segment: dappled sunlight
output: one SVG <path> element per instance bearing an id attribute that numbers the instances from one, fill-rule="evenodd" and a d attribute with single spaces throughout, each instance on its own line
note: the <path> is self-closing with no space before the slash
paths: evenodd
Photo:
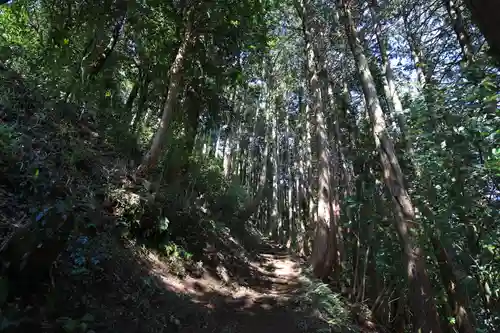
<path id="1" fill-rule="evenodd" d="M 0 0 L 0 332 L 5 333 L 368 333 L 396 332 L 453 333 L 495 332 L 500 325 L 500 151 L 499 146 L 500 38 L 499 21 L 490 5 L 500 0 L 401 1 L 397 0 L 299 0 L 127 1 Z"/>
<path id="2" fill-rule="evenodd" d="M 169 269 L 163 261 L 152 253 L 148 253 L 148 258 L 151 262 L 151 273 L 156 275 L 163 283 L 166 289 L 174 292 L 183 293 L 192 297 L 194 301 L 201 303 L 207 302 L 207 294 L 216 293 L 227 298 L 227 303 L 236 304 L 241 303 L 243 309 L 250 307 L 254 304 L 260 304 L 264 307 L 268 308 L 272 305 L 268 304 L 272 298 L 272 303 L 277 303 L 288 298 L 291 292 L 297 289 L 299 285 L 298 278 L 301 273 L 301 268 L 298 262 L 293 260 L 292 256 L 285 254 L 280 255 L 264 253 L 259 255 L 262 261 L 253 261 L 249 262 L 249 266 L 253 268 L 257 274 L 256 278 L 262 280 L 262 283 L 265 287 L 250 284 L 245 286 L 241 286 L 235 281 L 225 284 L 212 276 L 207 272 L 200 278 L 196 278 L 189 276 L 180 278 L 169 273 Z M 208 302 L 207 306 L 213 307 L 212 303 Z M 244 276 L 239 277 L 239 279 L 246 280 Z M 273 268 L 269 273 L 269 266 Z"/>
<path id="3" fill-rule="evenodd" d="M 193 306 L 198 306 L 197 311 L 207 312 L 211 319 L 200 324 L 204 331 L 211 329 L 222 329 L 229 325 L 238 332 L 273 332 L 285 330 L 289 332 L 302 332 L 301 326 L 304 321 L 309 322 L 308 327 L 320 327 L 325 324 L 321 320 L 313 319 L 308 313 L 299 311 L 295 305 L 291 305 L 292 296 L 299 290 L 300 284 L 298 279 L 301 272 L 300 263 L 284 252 L 272 253 L 258 253 L 259 261 L 252 261 L 249 265 L 255 269 L 243 272 L 255 274 L 252 284 L 240 285 L 237 281 L 246 281 L 246 276 L 236 276 L 233 282 L 227 283 L 213 277 L 206 271 L 202 277 L 197 278 L 190 276 L 179 277 L 171 274 L 167 265 L 155 254 L 149 252 L 140 255 L 141 260 L 147 269 L 149 275 L 154 277 L 156 288 L 168 293 L 173 293 L 176 297 Z M 176 318 L 179 324 L 177 325 L 181 332 L 192 332 L 198 330 L 191 321 L 185 322 L 181 316 L 182 311 L 177 311 Z M 272 265 L 274 269 L 270 273 L 267 265 Z M 261 283 L 256 282 L 261 279 Z"/>

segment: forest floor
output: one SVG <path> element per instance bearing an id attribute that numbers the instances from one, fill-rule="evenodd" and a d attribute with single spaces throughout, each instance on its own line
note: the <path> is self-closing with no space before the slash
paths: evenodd
<path id="1" fill-rule="evenodd" d="M 301 289 L 301 260 L 276 245 L 268 245 L 261 248 L 255 259 L 249 262 L 250 270 L 241 267 L 242 275 L 237 277 L 242 283 L 237 282 L 230 284 L 225 283 L 206 275 L 200 278 L 190 277 L 180 279 L 169 274 L 161 261 L 157 262 L 154 271 L 162 282 L 167 290 L 180 294 L 187 295 L 193 303 L 197 304 L 206 312 L 202 321 L 184 321 L 178 318 L 179 332 L 264 332 L 315 332 L 322 329 L 329 329 L 327 324 L 307 313 L 298 311 L 293 301 Z"/>
<path id="2" fill-rule="evenodd" d="M 264 243 L 245 265 L 224 264 L 231 267 L 222 275 L 227 277 L 222 279 L 210 273 L 210 267 L 201 268 L 201 272 L 180 276 L 172 272 L 172 268 L 159 256 L 148 250 L 141 249 L 134 244 L 102 236 L 98 236 L 89 242 L 88 256 L 95 257 L 94 251 L 106 251 L 110 257 L 97 268 L 83 273 L 75 273 L 69 258 L 59 257 L 59 265 L 53 271 L 50 283 L 42 290 L 25 299 L 16 301 L 16 319 L 12 318 L 6 332 L 63 332 L 67 333 L 130 332 L 141 333 L 172 332 L 191 333 L 202 332 L 227 333 L 286 332 L 290 333 L 347 332 L 346 327 L 333 327 L 311 304 L 303 302 L 305 293 L 304 282 L 308 281 L 303 272 L 304 262 L 277 245 Z M 100 245 L 95 248 L 91 243 Z"/>
<path id="3" fill-rule="evenodd" d="M 327 286 L 311 278 L 305 262 L 260 234 L 244 221 L 233 226 L 227 221 L 215 222 L 201 212 L 187 220 L 180 215 L 172 215 L 170 246 L 175 250 L 161 253 L 142 244 L 135 238 L 122 235 L 118 227 L 125 218 L 124 209 L 135 204 L 137 209 L 147 200 L 144 188 L 130 183 L 127 167 L 127 154 L 119 153 L 103 134 L 97 134 L 91 122 L 79 120 L 69 105 L 54 104 L 31 92 L 20 76 L 0 71 L 0 85 L 6 93 L 0 95 L 0 276 L 0 332 L 94 333 L 241 332 L 304 332 L 312 333 L 349 331 L 356 326 L 351 319 L 349 306 Z M 178 250 L 175 236 L 175 232 L 184 232 L 183 250 Z M 192 254 L 192 258 L 182 255 L 186 251 Z M 117 197 L 111 197 L 108 193 L 118 193 Z"/>

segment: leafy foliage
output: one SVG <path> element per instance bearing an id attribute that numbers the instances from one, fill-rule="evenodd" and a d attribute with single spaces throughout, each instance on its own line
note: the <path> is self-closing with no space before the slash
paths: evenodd
<path id="1" fill-rule="evenodd" d="M 498 102 L 500 81 L 497 65 L 489 58 L 485 41 L 465 7 L 468 1 L 324 1 L 308 0 L 286 1 L 233 0 L 151 1 L 103 0 L 99 2 L 47 0 L 41 1 L 16 0 L 0 5 L 0 257 L 7 264 L 0 271 L 22 291 L 21 277 L 49 271 L 61 252 L 67 252 L 68 272 L 87 282 L 104 273 L 109 256 L 93 238 L 112 230 L 121 240 L 154 249 L 181 277 L 189 273 L 185 268 L 206 259 L 207 248 L 215 247 L 222 256 L 250 266 L 246 253 L 231 253 L 235 243 L 257 248 L 257 239 L 268 236 L 326 269 L 316 274 L 332 284 L 307 279 L 301 302 L 317 309 L 324 319 L 336 327 L 349 327 L 348 302 L 381 325 L 396 331 L 419 328 L 417 311 L 407 283 L 429 276 L 429 291 L 445 330 L 472 333 L 458 316 L 466 313 L 474 330 L 492 331 L 498 324 L 500 299 L 499 188 L 500 167 Z M 90 320 L 81 314 L 61 317 L 58 324 L 66 332 L 87 331 Z M 422 270 L 413 280 L 404 259 L 411 251 L 424 253 Z M 404 195 L 415 217 L 400 219 L 398 202 Z M 0 305 L 14 296 L 1 282 Z M 394 233 L 394 224 L 410 231 L 408 239 Z M 21 322 L 2 318 L 1 327 L 18 327 Z M 340 290 L 349 290 L 345 300 L 337 296 Z M 219 255 L 212 259 L 220 271 Z"/>

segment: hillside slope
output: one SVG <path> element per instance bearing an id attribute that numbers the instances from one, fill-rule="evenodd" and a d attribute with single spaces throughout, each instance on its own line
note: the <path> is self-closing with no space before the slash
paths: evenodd
<path id="1" fill-rule="evenodd" d="M 324 285 L 310 280 L 303 271 L 305 263 L 250 227 L 236 232 L 209 216 L 200 207 L 184 213 L 174 206 L 168 207 L 176 212 L 167 213 L 169 226 L 168 242 L 152 249 L 144 235 L 143 225 L 155 216 L 155 202 L 146 186 L 133 180 L 127 164 L 131 157 L 117 153 L 115 147 L 106 140 L 106 135 L 98 132 L 89 115 L 78 115 L 71 104 L 57 104 L 36 95 L 20 76 L 4 69 L 1 73 L 0 126 L 1 143 L 0 206 L 2 276 L 0 282 L 0 331 L 13 332 L 246 332 L 326 332 L 352 329 L 346 304 Z M 131 223 L 131 212 L 141 211 L 139 225 Z"/>

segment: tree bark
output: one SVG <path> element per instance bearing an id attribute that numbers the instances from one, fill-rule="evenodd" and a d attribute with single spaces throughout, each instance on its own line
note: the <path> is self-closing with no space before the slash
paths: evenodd
<path id="1" fill-rule="evenodd" d="M 471 322 L 471 319 L 467 309 L 468 305 L 466 301 L 466 297 L 462 295 L 448 254 L 440 240 L 434 233 L 430 235 L 435 254 L 437 258 L 442 281 L 448 296 L 448 304 L 449 304 L 453 315 L 456 320 L 456 327 L 459 333 L 474 333 L 475 330 Z"/>
<path id="2" fill-rule="evenodd" d="M 464 59 L 468 65 L 472 64 L 474 60 L 474 54 L 470 38 L 469 32 L 465 29 L 463 16 L 459 6 L 456 0 L 443 0 L 446 9 L 450 18 L 451 24 L 455 32 L 458 41 L 461 48 Z"/>
<path id="3" fill-rule="evenodd" d="M 139 100 L 138 100 L 136 113 L 131 126 L 131 132 L 135 134 L 137 131 L 139 127 L 140 129 L 142 122 L 142 118 L 145 110 L 145 106 L 148 98 L 148 92 L 150 81 L 148 77 L 147 78 L 147 74 L 139 90 Z"/>
<path id="4" fill-rule="evenodd" d="M 125 7 L 121 16 L 115 25 L 112 33 L 111 38 L 108 43 L 104 50 L 98 55 L 97 59 L 93 61 L 91 65 L 87 71 L 87 81 L 89 81 L 102 70 L 106 61 L 112 53 L 119 39 L 122 30 L 125 24 L 126 14 L 126 5 L 121 5 Z"/>
<path id="5" fill-rule="evenodd" d="M 139 83 L 135 82 L 130 92 L 126 102 L 124 110 L 125 114 L 124 116 L 126 120 L 127 126 L 130 126 L 130 123 L 133 115 L 132 112 L 134 102 L 138 94 L 139 88 Z"/>
<path id="6" fill-rule="evenodd" d="M 170 71 L 170 77 L 168 91 L 162 115 L 160 126 L 157 130 L 149 150 L 138 169 L 138 174 L 147 174 L 151 169 L 157 165 L 160 155 L 162 151 L 162 147 L 167 136 L 175 105 L 177 101 L 179 93 L 181 89 L 183 68 L 186 56 L 193 37 L 191 25 L 188 21 L 185 32 L 174 61 L 171 66 Z"/>
<path id="7" fill-rule="evenodd" d="M 315 116 L 317 150 L 318 154 L 318 199 L 316 228 L 311 258 L 314 274 L 321 279 L 326 279 L 333 270 L 338 280 L 340 280 L 340 269 L 338 255 L 337 236 L 340 212 L 338 200 L 337 189 L 332 187 L 332 179 L 330 171 L 330 147 L 328 137 L 328 132 L 326 108 L 328 105 L 327 78 L 321 52 L 319 28 L 317 24 L 314 9 L 309 0 L 294 3 L 302 21 L 303 30 L 306 46 L 308 87 L 311 103 L 310 107 Z M 336 158 L 332 167 L 335 178 L 338 174 L 338 162 Z"/>
<path id="8" fill-rule="evenodd" d="M 430 75 L 427 64 L 424 57 L 420 44 L 414 32 L 412 31 L 408 21 L 408 12 L 403 14 L 404 27 L 407 37 L 412 59 L 415 66 L 416 73 L 417 75 L 417 79 L 421 89 L 425 89 L 428 79 Z"/>
<path id="9" fill-rule="evenodd" d="M 394 150 L 394 146 L 388 134 L 383 114 L 377 94 L 373 78 L 368 66 L 362 45 L 358 38 L 350 10 L 345 1 L 339 0 L 344 11 L 346 32 L 351 50 L 354 56 L 361 82 L 372 126 L 373 134 L 383 170 L 384 181 L 392 197 L 396 218 L 395 225 L 400 239 L 406 265 L 406 271 L 410 290 L 409 295 L 411 307 L 413 314 L 413 331 L 420 333 L 440 333 L 441 331 L 438 315 L 432 294 L 432 290 L 425 266 L 425 256 L 422 249 L 418 244 L 417 224 L 415 222 L 414 209 L 409 195 L 404 185 L 403 174 Z"/>
<path id="10" fill-rule="evenodd" d="M 465 0 L 465 2 L 471 12 L 473 20 L 476 22 L 481 32 L 487 41 L 491 49 L 491 53 L 500 64 L 500 22 L 498 19 L 498 2 L 495 0 Z"/>
<path id="11" fill-rule="evenodd" d="M 388 39 L 381 24 L 378 12 L 378 8 L 375 0 L 371 4 L 370 10 L 372 18 L 374 22 L 376 39 L 378 44 L 381 58 L 381 67 L 384 90 L 390 111 L 390 117 L 393 122 L 393 127 L 399 126 L 402 132 L 404 130 L 403 107 L 397 91 L 392 68 L 390 64 L 388 45 Z"/>
<path id="12" fill-rule="evenodd" d="M 278 167 L 279 151 L 278 128 L 277 110 L 279 109 L 280 105 L 278 101 L 279 95 L 274 101 L 275 112 L 271 115 L 270 124 L 271 122 L 271 130 L 270 165 L 272 165 L 272 170 L 270 174 L 271 185 L 267 196 L 270 212 L 270 216 L 268 230 L 268 234 L 274 239 L 278 238 L 280 215 L 279 217 L 278 196 L 278 178 L 279 172 Z"/>

